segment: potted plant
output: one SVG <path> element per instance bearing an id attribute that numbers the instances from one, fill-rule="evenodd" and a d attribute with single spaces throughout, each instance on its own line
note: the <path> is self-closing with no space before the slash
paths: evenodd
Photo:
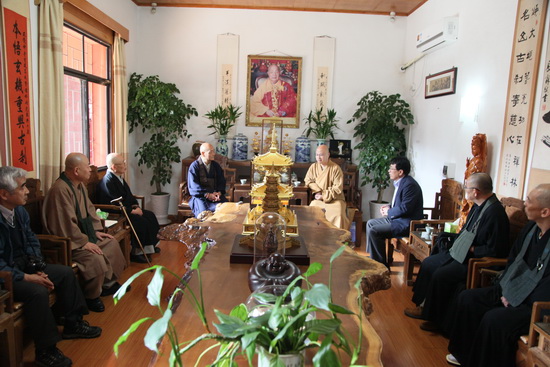
<path id="1" fill-rule="evenodd" d="M 361 98 L 357 104 L 358 108 L 347 123 L 356 122 L 354 137 L 358 137 L 360 142 L 354 148 L 359 152 L 358 165 L 362 173 L 362 186 L 368 183 L 377 191 L 377 203 L 383 203 L 383 191 L 389 186 L 389 177 L 387 172 L 392 158 L 402 155 L 406 152 L 406 145 L 405 132 L 401 125 L 414 124 L 414 119 L 408 103 L 403 100 L 399 94 L 385 95 L 377 91 L 371 91 Z"/>
<path id="2" fill-rule="evenodd" d="M 128 88 L 128 105 L 127 118 L 129 125 L 129 132 L 140 129 L 148 139 L 136 152 L 134 156 L 139 157 L 138 165 L 144 165 L 153 171 L 150 184 L 156 187 L 152 197 L 154 207 L 154 197 L 165 196 L 168 204 L 169 194 L 161 192 L 161 186 L 171 183 L 172 173 L 172 162 L 181 162 L 181 152 L 177 139 L 191 136 L 186 128 L 187 120 L 192 116 L 198 116 L 196 109 L 190 105 L 183 102 L 176 94 L 181 93 L 175 84 L 163 82 L 156 76 L 149 76 L 144 78 L 139 74 L 133 73 L 130 78 Z M 168 207 L 165 203 L 166 210 L 160 216 L 160 220 L 166 223 L 166 215 Z"/>
<path id="3" fill-rule="evenodd" d="M 326 115 L 323 112 L 323 108 L 310 112 L 307 118 L 303 119 L 308 126 L 305 133 L 308 138 L 312 132 L 316 137 L 318 141 L 318 145 L 325 145 L 327 140 L 329 136 L 334 140 L 334 129 L 339 127 L 335 124 L 339 121 L 336 117 L 336 111 L 333 109 L 327 109 Z"/>
<path id="4" fill-rule="evenodd" d="M 195 271 L 199 283 L 198 296 L 189 287 L 185 290 L 178 287 L 172 295 L 165 310 L 161 304 L 161 297 L 164 271 L 183 281 L 179 276 L 159 265 L 138 272 L 125 282 L 113 297 L 116 305 L 124 295 L 129 285 L 139 276 L 152 270 L 156 271 L 149 285 L 147 298 L 152 306 L 159 309 L 161 317 L 153 322 L 147 332 L 144 342 L 148 348 L 158 353 L 157 344 L 166 334 L 171 345 L 170 366 L 182 366 L 181 355 L 205 340 L 216 340 L 216 344 L 208 349 L 218 348 L 217 358 L 210 366 L 232 366 L 237 355 L 244 355 L 252 366 L 253 355 L 258 352 L 261 360 L 266 354 L 271 366 L 284 366 L 282 355 L 293 354 L 302 355 L 303 363 L 303 350 L 310 348 L 317 348 L 313 361 L 314 366 L 341 366 L 338 352 L 342 351 L 349 355 L 351 364 L 355 366 L 360 353 L 362 336 L 360 327 L 357 345 L 349 341 L 350 336 L 342 326 L 339 314 L 356 315 L 351 311 L 332 302 L 331 293 L 332 263 L 344 250 L 344 245 L 331 256 L 328 286 L 323 284 L 311 284 L 308 278 L 320 270 L 322 266 L 318 263 L 311 264 L 306 273 L 295 279 L 280 295 L 266 294 L 254 294 L 263 306 L 260 313 L 257 308 L 248 308 L 243 303 L 237 306 L 227 315 L 215 310 L 219 322 L 214 324 L 218 332 L 212 332 L 206 317 L 202 294 L 202 286 L 199 265 L 208 245 L 203 243 L 190 268 Z M 205 328 L 205 333 L 189 342 L 178 343 L 177 332 L 170 320 L 172 313 L 171 307 L 177 294 L 188 292 L 188 297 L 202 322 Z M 118 356 L 118 347 L 143 323 L 153 318 L 143 318 L 133 323 L 114 345 L 114 351 Z M 360 278 L 354 286 L 358 290 L 357 305 L 361 311 L 360 284 Z M 306 284 L 307 289 L 300 288 L 296 283 L 301 280 Z M 205 365 L 200 361 L 202 353 L 195 365 Z M 361 312 L 357 316 L 361 325 L 362 316 Z"/>
<path id="5" fill-rule="evenodd" d="M 240 106 L 236 107 L 231 104 L 225 107 L 219 105 L 212 110 L 207 112 L 204 116 L 211 120 L 211 124 L 206 127 L 210 128 L 214 130 L 210 135 L 217 134 L 218 136 L 218 143 L 216 147 L 216 153 L 226 156 L 228 155 L 227 136 L 230 130 L 235 124 L 237 119 L 241 116 L 242 112 L 240 112 Z"/>

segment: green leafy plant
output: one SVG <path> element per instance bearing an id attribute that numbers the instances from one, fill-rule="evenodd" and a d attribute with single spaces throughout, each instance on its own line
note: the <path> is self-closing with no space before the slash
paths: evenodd
<path id="1" fill-rule="evenodd" d="M 148 287 L 147 299 L 153 307 L 157 307 L 161 316 L 158 320 L 148 316 L 135 322 L 130 327 L 118 340 L 114 346 L 114 353 L 118 356 L 119 348 L 137 328 L 145 322 L 152 321 L 144 340 L 146 347 L 158 353 L 157 344 L 166 334 L 171 345 L 170 366 L 182 366 L 182 355 L 205 340 L 216 340 L 216 345 L 207 348 L 199 357 L 195 365 L 205 365 L 200 363 L 204 353 L 214 348 L 218 349 L 217 359 L 210 366 L 236 366 L 235 359 L 238 355 L 245 355 L 251 367 L 254 354 L 261 348 L 275 356 L 271 360 L 271 366 L 281 366 L 278 355 L 299 353 L 307 348 L 317 348 L 316 354 L 313 359 L 314 366 L 341 366 L 339 352 L 343 351 L 350 356 L 351 366 L 355 366 L 361 350 L 362 331 L 359 326 L 358 342 L 354 343 L 350 342 L 350 335 L 342 326 L 342 322 L 338 315 L 356 315 L 361 326 L 362 313 L 356 314 L 342 306 L 333 303 L 331 294 L 332 272 L 332 264 L 344 250 L 344 245 L 331 256 L 328 286 L 323 284 L 311 284 L 308 278 L 319 271 L 323 265 L 314 262 L 303 275 L 298 277 L 287 287 L 282 295 L 264 294 L 254 294 L 263 305 L 272 305 L 256 315 L 242 303 L 232 309 L 229 316 L 215 309 L 218 322 L 213 324 L 219 333 L 212 333 L 205 312 L 202 291 L 202 283 L 199 266 L 208 244 L 203 243 L 191 266 L 198 278 L 199 292 L 197 296 L 190 288 L 182 289 L 177 287 L 164 310 L 160 300 L 165 271 L 183 281 L 178 275 L 160 265 L 156 265 L 135 274 L 125 282 L 113 297 L 116 305 L 125 294 L 128 287 L 136 278 L 154 269 L 155 273 Z M 171 322 L 173 301 L 179 293 L 185 293 L 195 309 L 205 328 L 205 333 L 190 342 L 179 342 L 177 331 Z M 361 278 L 354 284 L 358 295 L 356 299 L 358 309 L 361 310 L 360 286 Z M 308 289 L 303 289 L 296 284 L 301 279 Z"/>
<path id="2" fill-rule="evenodd" d="M 150 183 L 156 190 L 155 194 L 161 194 L 161 186 L 171 182 L 172 173 L 171 162 L 181 162 L 181 151 L 177 143 L 179 138 L 190 137 L 186 125 L 188 119 L 198 115 L 196 109 L 190 105 L 183 102 L 176 94 L 181 93 L 175 84 L 162 82 L 158 76 L 149 76 L 145 78 L 139 74 L 134 73 L 130 76 L 128 95 L 128 106 L 127 117 L 130 133 L 139 128 L 149 139 L 137 151 L 135 156 L 139 157 L 138 165 L 143 165 L 154 171 Z"/>
<path id="3" fill-rule="evenodd" d="M 313 132 L 317 139 L 328 139 L 329 135 L 334 140 L 334 129 L 338 128 L 337 123 L 339 121 L 336 117 L 337 112 L 333 109 L 328 109 L 325 115 L 323 112 L 323 108 L 310 112 L 307 118 L 303 119 L 308 126 L 305 133 L 308 138 Z"/>
<path id="4" fill-rule="evenodd" d="M 217 134 L 220 136 L 226 136 L 229 132 L 231 128 L 235 125 L 236 121 L 242 114 L 240 111 L 240 106 L 236 107 L 231 104 L 225 107 L 219 105 L 212 110 L 207 112 L 205 116 L 213 122 L 209 125 L 207 127 L 215 130 L 209 135 Z"/>
<path id="5" fill-rule="evenodd" d="M 387 171 L 393 158 L 405 154 L 407 148 L 404 129 L 400 125 L 414 124 L 414 119 L 408 103 L 403 100 L 399 94 L 385 95 L 377 91 L 371 91 L 361 98 L 357 105 L 359 106 L 352 118 L 347 123 L 356 122 L 354 137 L 359 137 L 360 143 L 353 148 L 359 151 L 358 165 L 362 173 L 362 185 L 369 183 L 378 192 L 377 202 L 382 202 L 383 192 L 389 185 L 389 177 Z"/>

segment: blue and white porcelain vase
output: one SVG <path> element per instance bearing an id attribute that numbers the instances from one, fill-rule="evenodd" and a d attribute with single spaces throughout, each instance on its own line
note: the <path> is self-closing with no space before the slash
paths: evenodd
<path id="1" fill-rule="evenodd" d="M 244 161 L 248 159 L 248 139 L 244 134 L 240 133 L 239 133 L 234 137 L 233 148 L 233 160 L 242 161 Z"/>
<path id="2" fill-rule="evenodd" d="M 226 156 L 228 155 L 228 151 L 229 149 L 227 145 L 227 139 L 226 135 L 221 135 L 218 140 L 218 142 L 216 146 L 216 153 L 221 155 Z"/>
<path id="3" fill-rule="evenodd" d="M 295 146 L 295 162 L 298 163 L 309 163 L 310 161 L 310 157 L 311 145 L 310 140 L 306 137 L 302 135 L 296 139 Z"/>
<path id="4" fill-rule="evenodd" d="M 328 140 L 324 139 L 317 138 L 317 145 L 319 146 L 323 145 L 327 145 L 327 141 Z"/>

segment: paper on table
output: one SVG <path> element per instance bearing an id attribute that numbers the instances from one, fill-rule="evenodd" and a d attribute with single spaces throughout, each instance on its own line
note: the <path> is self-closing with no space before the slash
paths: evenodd
<path id="1" fill-rule="evenodd" d="M 105 220 L 105 227 L 108 228 L 116 224 L 118 222 L 115 220 Z"/>

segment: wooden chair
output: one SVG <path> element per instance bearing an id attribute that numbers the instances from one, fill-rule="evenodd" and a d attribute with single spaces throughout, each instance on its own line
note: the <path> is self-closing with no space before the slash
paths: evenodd
<path id="1" fill-rule="evenodd" d="M 122 212 L 120 206 L 116 205 L 97 204 L 97 187 L 100 181 L 106 173 L 106 171 L 99 172 L 97 167 L 91 164 L 91 174 L 87 184 L 88 196 L 90 200 L 94 205 L 96 209 L 109 212 L 108 219 L 116 221 L 116 223 L 111 226 L 105 226 L 105 222 L 103 220 L 104 231 L 114 237 L 119 243 L 127 264 L 130 264 L 131 240 L 131 231 L 126 218 Z M 140 204 L 141 208 L 145 208 L 144 197 L 133 195 L 142 202 Z"/>
<path id="2" fill-rule="evenodd" d="M 191 160 L 185 158 L 182 162 L 182 181 L 179 186 L 178 210 L 177 221 L 182 222 L 188 218 L 195 217 L 189 205 L 189 201 L 191 197 L 188 187 L 187 179 L 189 166 L 195 159 Z M 237 173 L 235 168 L 230 168 L 228 157 L 216 154 L 214 160 L 219 163 L 224 173 L 224 176 L 226 180 L 226 199 L 231 202 L 234 201 L 234 195 Z"/>
<path id="3" fill-rule="evenodd" d="M 550 337 L 547 331 L 542 330 L 541 325 L 536 324 L 540 322 L 545 323 L 550 323 L 550 316 L 547 314 L 543 315 L 543 310 L 550 310 L 550 302 L 535 302 L 533 306 L 531 318 L 530 328 L 527 340 L 522 337 L 518 346 L 518 354 L 524 350 L 524 348 L 528 350 L 526 364 L 524 365 L 529 366 L 546 367 L 550 366 L 550 356 L 548 352 L 548 344 Z M 523 366 L 523 360 L 520 358 L 524 355 L 518 356 L 517 354 L 516 359 L 516 366 Z"/>
<path id="4" fill-rule="evenodd" d="M 430 219 L 416 220 L 411 221 L 409 234 L 415 231 L 428 225 L 436 227 L 442 227 L 445 222 L 454 221 L 460 216 L 461 204 L 463 193 L 462 185 L 458 182 L 452 179 L 443 179 L 441 188 L 439 192 L 435 194 L 435 202 L 434 207 L 425 207 L 423 211 L 431 211 Z M 410 234 L 409 237 L 398 238 L 394 238 L 386 240 L 387 246 L 387 257 L 388 265 L 393 264 L 393 255 L 394 249 L 405 250 L 410 242 Z"/>

